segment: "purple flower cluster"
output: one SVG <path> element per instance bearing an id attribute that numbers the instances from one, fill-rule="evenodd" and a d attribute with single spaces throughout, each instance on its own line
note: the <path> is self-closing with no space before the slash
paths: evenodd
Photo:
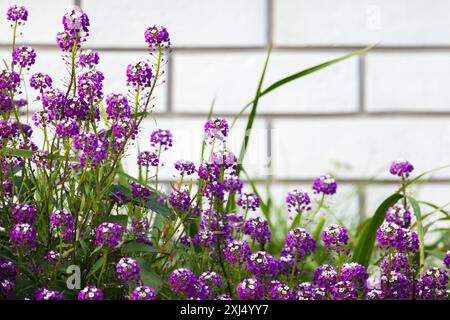
<path id="1" fill-rule="evenodd" d="M 313 180 L 312 187 L 313 190 L 317 193 L 319 193 L 327 195 L 332 195 L 336 193 L 337 188 L 337 184 L 334 178 L 333 178 L 329 175 L 322 175 Z"/>
<path id="2" fill-rule="evenodd" d="M 323 300 L 326 298 L 327 294 L 326 290 L 323 288 L 313 284 L 309 282 L 304 282 L 296 286 L 295 299 L 298 300 Z"/>
<path id="3" fill-rule="evenodd" d="M 225 141 L 229 133 L 229 126 L 226 120 L 222 118 L 212 118 L 214 119 L 209 119 L 205 124 L 204 126 L 205 136 L 206 141 L 210 144 L 217 140 L 220 141 Z"/>
<path id="4" fill-rule="evenodd" d="M 12 208 L 12 219 L 14 223 L 24 223 L 33 224 L 36 218 L 36 209 L 32 206 L 28 204 L 18 204 Z"/>
<path id="5" fill-rule="evenodd" d="M 406 207 L 402 204 L 398 203 L 388 209 L 386 213 L 386 221 L 394 223 L 403 228 L 409 228 L 411 224 L 411 213 L 408 207 Z"/>
<path id="6" fill-rule="evenodd" d="M 271 233 L 268 222 L 267 220 L 261 217 L 256 217 L 254 218 L 250 218 L 245 221 L 243 230 L 244 234 L 248 235 L 254 240 L 264 245 L 266 242 L 270 242 L 272 234 Z"/>
<path id="7" fill-rule="evenodd" d="M 127 84 L 133 87 L 137 90 L 141 88 L 150 87 L 151 85 L 151 80 L 153 76 L 151 68 L 149 64 L 144 61 L 141 61 L 133 64 L 129 64 L 126 70 Z"/>
<path id="8" fill-rule="evenodd" d="M 102 245 L 107 246 L 114 250 L 115 247 L 121 243 L 122 239 L 123 226 L 119 224 L 108 222 L 103 222 L 97 227 L 95 241 L 95 245 Z"/>
<path id="9" fill-rule="evenodd" d="M 268 253 L 264 251 L 258 251 L 250 255 L 248 259 L 247 266 L 249 272 L 256 276 L 261 276 L 265 275 L 270 277 L 276 275 L 278 272 L 280 267 L 279 263 L 273 256 Z"/>
<path id="10" fill-rule="evenodd" d="M 129 118 L 131 114 L 131 109 L 127 97 L 124 95 L 119 93 L 117 94 L 109 94 L 106 98 L 106 112 L 108 119 L 112 120 L 116 120 L 122 117 Z"/>
<path id="11" fill-rule="evenodd" d="M 269 294 L 269 298 L 272 300 L 292 300 L 295 296 L 294 291 L 287 285 L 282 283 L 278 283 L 276 284 L 270 288 Z"/>
<path id="12" fill-rule="evenodd" d="M 117 276 L 121 281 L 125 282 L 129 282 L 136 281 L 140 279 L 140 266 L 136 260 L 132 258 L 128 257 L 123 257 L 117 262 L 116 266 L 116 270 Z"/>
<path id="13" fill-rule="evenodd" d="M 338 273 L 335 267 L 332 266 L 327 264 L 326 264 L 319 266 L 313 273 L 313 283 L 318 286 L 324 289 L 325 291 L 330 292 L 333 285 L 337 283 L 338 281 Z"/>
<path id="14" fill-rule="evenodd" d="M 155 26 L 148 27 L 145 31 L 144 35 L 145 39 L 145 41 L 148 45 L 150 49 L 158 48 L 159 47 L 170 47 L 170 41 L 169 34 L 167 30 L 164 26 L 160 26 L 154 25 Z"/>
<path id="15" fill-rule="evenodd" d="M 52 250 L 50 250 L 45 254 L 44 259 L 45 261 L 49 262 L 49 263 L 52 268 L 56 268 L 59 264 L 64 264 L 64 261 L 61 256 L 59 252 Z"/>
<path id="16" fill-rule="evenodd" d="M 385 299 L 394 300 L 401 300 L 410 299 L 412 295 L 413 291 L 413 283 L 412 279 L 408 276 L 402 273 L 395 271 L 391 271 L 388 273 L 383 274 L 380 278 L 380 284 L 381 290 Z"/>
<path id="17" fill-rule="evenodd" d="M 32 47 L 28 46 L 17 46 L 12 53 L 12 63 L 19 66 L 23 68 L 29 69 L 35 62 L 36 57 L 36 53 L 34 49 Z"/>
<path id="18" fill-rule="evenodd" d="M 230 242 L 229 242 L 224 250 L 224 256 L 226 260 L 230 261 L 234 264 L 238 264 L 241 265 L 246 262 L 251 252 L 250 248 L 247 242 L 245 241 L 239 240 L 235 240 Z"/>
<path id="19" fill-rule="evenodd" d="M 187 212 L 190 207 L 191 199 L 188 191 L 182 190 L 175 190 L 170 193 L 169 198 L 169 202 L 172 207 L 180 211 L 181 212 Z"/>
<path id="20" fill-rule="evenodd" d="M 32 297 L 32 300 L 62 300 L 63 298 L 63 294 L 57 291 L 51 290 L 44 288 L 38 288 L 34 293 Z"/>
<path id="21" fill-rule="evenodd" d="M 282 256 L 290 255 L 299 261 L 303 260 L 306 256 L 311 254 L 315 249 L 317 245 L 316 241 L 310 233 L 305 229 L 297 227 L 289 231 L 286 236 L 285 245 L 282 251 Z"/>
<path id="22" fill-rule="evenodd" d="M 75 236 L 75 228 L 74 219 L 72 215 L 66 210 L 57 210 L 52 213 L 50 220 L 50 226 L 51 230 L 55 235 L 60 236 L 66 241 L 70 241 L 74 240 Z"/>
<path id="23" fill-rule="evenodd" d="M 181 176 L 189 176 L 195 173 L 196 169 L 195 165 L 194 163 L 190 161 L 178 160 L 175 164 L 174 166 L 176 170 L 180 173 Z"/>
<path id="24" fill-rule="evenodd" d="M 171 286 L 172 292 L 183 293 L 188 296 L 192 296 L 196 293 L 194 288 L 196 283 L 197 283 L 197 279 L 194 273 L 188 269 L 184 268 L 180 268 L 173 271 L 170 276 L 168 282 Z"/>
<path id="25" fill-rule="evenodd" d="M 258 196 L 256 194 L 252 193 L 241 193 L 237 201 L 237 205 L 239 206 L 245 210 L 250 210 L 255 211 L 260 205 L 260 200 Z"/>
<path id="26" fill-rule="evenodd" d="M 444 256 L 443 261 L 443 262 L 446 267 L 446 268 L 450 269 L 450 250 L 448 250 Z"/>
<path id="27" fill-rule="evenodd" d="M 62 24 L 63 22 L 64 31 L 58 33 L 56 39 L 58 46 L 64 51 L 71 51 L 73 47 L 79 48 L 82 42 L 84 42 L 89 33 L 89 28 L 90 24 L 88 16 L 79 8 L 74 8 L 67 12 L 63 17 Z"/>
<path id="28" fill-rule="evenodd" d="M 360 289 L 365 291 L 367 286 L 367 280 L 369 276 L 365 267 L 360 264 L 352 262 L 353 263 L 347 263 L 343 264 L 341 272 L 341 280 L 345 282 L 349 282 L 353 284 L 356 289 Z"/>
<path id="29" fill-rule="evenodd" d="M 2 70 L 0 73 L 0 90 L 4 90 L 12 92 L 18 91 L 17 90 L 20 85 L 20 76 L 17 72 L 13 71 L 6 70 Z"/>
<path id="30" fill-rule="evenodd" d="M 158 156 L 155 152 L 147 151 L 143 151 L 139 153 L 138 156 L 137 164 L 148 169 L 153 166 L 154 167 L 158 166 L 159 162 L 159 160 Z"/>
<path id="31" fill-rule="evenodd" d="M 41 93 L 46 89 L 51 88 L 53 83 L 52 79 L 49 75 L 42 73 L 34 73 L 30 78 L 30 86 L 35 89 L 40 91 Z"/>
<path id="32" fill-rule="evenodd" d="M 10 247 L 20 250 L 23 255 L 28 255 L 36 249 L 36 233 L 35 228 L 31 225 L 27 223 L 19 223 L 15 224 L 10 232 Z"/>
<path id="33" fill-rule="evenodd" d="M 302 190 L 295 189 L 290 192 L 287 195 L 285 199 L 287 206 L 289 212 L 294 211 L 298 213 L 302 212 L 303 211 L 307 211 L 311 209 L 311 205 L 310 207 L 311 202 L 310 198 L 307 192 L 302 191 Z"/>
<path id="34" fill-rule="evenodd" d="M 402 228 L 396 224 L 391 222 L 384 222 L 377 231 L 376 237 L 380 247 L 384 249 L 395 248 L 399 251 L 405 250 L 409 252 L 414 252 L 418 251 L 419 247 L 419 243 L 418 236 L 416 232 L 405 228 Z"/>
<path id="35" fill-rule="evenodd" d="M 133 300 L 157 300 L 156 294 L 154 289 L 148 286 L 139 286 L 132 290 L 130 299 Z"/>
<path id="36" fill-rule="evenodd" d="M 168 150 L 173 144 L 173 137 L 172 133 L 168 130 L 161 129 L 157 129 L 151 133 L 150 142 L 151 146 L 157 148 L 155 149 Z"/>
<path id="37" fill-rule="evenodd" d="M 410 173 L 414 170 L 414 166 L 408 161 L 402 158 L 395 160 L 391 163 L 390 169 L 390 173 L 393 175 L 399 176 L 401 177 L 408 178 Z"/>
<path id="38" fill-rule="evenodd" d="M 99 63 L 100 59 L 98 52 L 96 50 L 86 49 L 82 49 L 79 55 L 78 66 L 82 67 L 93 68 Z"/>
<path id="39" fill-rule="evenodd" d="M 264 287 L 262 283 L 258 280 L 255 278 L 247 278 L 249 279 L 245 279 L 238 284 L 237 289 L 237 293 L 240 300 L 258 300 L 262 298 L 264 294 Z"/>
<path id="40" fill-rule="evenodd" d="M 92 285 L 88 285 L 79 292 L 78 296 L 78 300 L 104 300 L 104 295 L 102 291 L 98 288 L 97 287 Z"/>
<path id="41" fill-rule="evenodd" d="M 357 297 L 357 291 L 355 286 L 352 282 L 348 281 L 339 281 L 333 285 L 331 289 L 331 294 L 334 300 L 355 300 Z"/>
<path id="42" fill-rule="evenodd" d="M 28 17 L 28 13 L 27 9 L 23 6 L 13 5 L 7 11 L 7 20 L 14 22 L 16 22 L 20 25 L 22 25 L 27 21 Z"/>
<path id="43" fill-rule="evenodd" d="M 325 246 L 332 251 L 339 252 L 345 252 L 348 250 L 346 249 L 348 242 L 349 238 L 347 232 L 345 228 L 339 225 L 334 224 L 325 228 L 322 233 L 322 240 Z"/>

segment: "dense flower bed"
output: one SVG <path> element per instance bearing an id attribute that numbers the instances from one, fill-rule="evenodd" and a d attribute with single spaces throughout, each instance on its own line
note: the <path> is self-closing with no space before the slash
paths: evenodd
<path id="1" fill-rule="evenodd" d="M 0 192 L 0 298 L 7 299 L 58 300 L 63 299 L 95 300 L 112 299 L 150 300 L 159 299 L 271 299 L 275 300 L 424 299 L 447 299 L 448 269 L 450 265 L 450 251 L 444 254 L 442 266 L 425 268 L 424 235 L 416 200 L 408 195 L 408 187 L 417 180 L 409 178 L 415 167 L 405 159 L 394 160 L 389 170 L 400 182 L 400 189 L 380 207 L 382 215 L 376 213 L 362 228 L 358 239 L 352 239 L 344 226 L 335 224 L 325 226 L 315 220 L 339 188 L 331 175 L 321 175 L 312 182 L 312 192 L 294 188 L 285 198 L 287 210 L 283 223 L 288 225 L 284 241 L 278 245 L 272 234 L 280 223 L 271 219 L 269 202 L 263 200 L 250 180 L 244 187 L 242 159 L 226 147 L 231 126 L 225 118 L 212 117 L 205 122 L 202 161 L 197 165 L 192 161 L 180 160 L 173 164 L 178 173 L 170 193 L 164 194 L 158 177 L 163 153 L 169 152 L 176 139 L 169 130 L 156 129 L 147 138 L 146 149 L 138 154 L 139 177 L 132 177 L 124 172 L 121 161 L 136 141 L 144 118 L 152 115 L 154 90 L 161 82 L 171 45 L 168 31 L 163 26 L 152 26 L 143 32 L 148 49 L 148 59 L 129 64 L 125 71 L 127 93 L 103 93 L 104 74 L 95 68 L 101 59 L 98 52 L 84 47 L 90 24 L 87 14 L 76 8 L 66 13 L 62 18 L 63 30 L 55 37 L 69 71 L 66 88 L 55 88 L 51 76 L 42 71 L 31 73 L 31 69 L 39 57 L 31 46 L 16 46 L 17 37 L 28 20 L 28 12 L 25 7 L 13 6 L 7 12 L 13 35 L 11 59 L 0 72 L 0 145 L 1 149 Z M 28 85 L 35 91 L 36 100 L 43 107 L 32 115 L 32 125 L 21 121 L 30 98 L 26 95 Z M 44 138 L 41 146 L 33 142 L 33 129 L 41 130 Z M 377 272 L 370 274 L 367 267 L 371 263 L 378 266 Z M 377 252 L 371 254 L 376 239 Z"/>

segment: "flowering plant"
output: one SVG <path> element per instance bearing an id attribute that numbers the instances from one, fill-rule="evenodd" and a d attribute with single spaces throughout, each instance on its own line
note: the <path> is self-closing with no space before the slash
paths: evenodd
<path id="1" fill-rule="evenodd" d="M 365 51 L 367 48 L 286 77 L 262 90 L 267 60 L 255 98 L 243 110 L 251 107 L 241 153 L 237 156 L 226 146 L 232 124 L 223 118 L 210 116 L 205 123 L 201 164 L 179 159 L 174 165 L 178 174 L 169 194 L 163 193 L 159 175 L 162 154 L 170 151 L 175 138 L 169 130 L 155 129 L 148 138 L 148 149 L 140 152 L 136 160 L 140 174 L 136 179 L 123 171 L 122 160 L 138 137 L 142 121 L 152 113 L 155 90 L 161 82 L 171 45 L 168 30 L 161 26 L 151 26 L 143 33 L 148 49 L 148 59 L 131 64 L 125 69 L 127 93 L 103 93 L 104 74 L 96 68 L 100 58 L 99 53 L 84 47 L 90 24 L 87 14 L 76 8 L 66 13 L 62 18 L 63 30 L 57 34 L 56 40 L 69 71 L 66 89 L 55 88 L 50 75 L 40 72 L 29 74 L 38 56 L 30 46 L 16 46 L 17 34 L 29 17 L 25 7 L 13 6 L 6 12 L 13 34 L 11 60 L 0 73 L 0 146 L 1 150 L 0 187 L 0 297 L 6 299 L 58 300 L 63 298 L 85 300 L 120 299 L 144 300 L 165 299 L 273 299 L 277 300 L 308 299 L 446 299 L 450 253 L 444 256 L 444 268 L 431 267 L 425 270 L 424 228 L 418 202 L 407 193 L 407 188 L 421 177 L 409 179 L 414 165 L 402 159 L 393 162 L 389 172 L 401 178 L 401 188 L 381 204 L 374 216 L 364 222 L 352 240 L 345 226 L 334 224 L 324 227 L 325 220 L 313 221 L 337 191 L 337 181 L 329 175 L 321 175 L 312 182 L 313 193 L 299 189 L 292 190 L 286 197 L 286 206 L 292 217 L 283 219 L 280 229 L 286 228 L 281 242 L 273 234 L 277 225 L 271 212 L 273 208 L 270 199 L 265 202 L 249 177 L 245 187 L 241 176 L 246 173 L 242 163 L 247 149 L 259 99 L 284 84 Z M 28 98 L 24 96 L 28 84 L 36 92 L 36 99 L 42 108 L 34 113 L 31 124 L 43 134 L 42 145 L 33 142 L 33 126 L 22 121 L 22 109 L 28 106 Z M 368 267 L 374 260 L 373 249 L 376 238 L 381 255 L 374 281 L 369 281 Z M 441 207 L 436 212 L 447 214 Z"/>

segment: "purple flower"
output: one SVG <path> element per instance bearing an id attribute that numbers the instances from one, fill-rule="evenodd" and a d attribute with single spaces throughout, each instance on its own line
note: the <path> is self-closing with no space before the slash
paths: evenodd
<path id="1" fill-rule="evenodd" d="M 31 225 L 27 223 L 19 223 L 15 224 L 10 232 L 10 240 L 9 238 L 11 248 L 16 248 L 20 249 L 23 254 L 27 255 L 36 249 L 36 235 L 35 228 Z"/>
<path id="2" fill-rule="evenodd" d="M 226 120 L 222 118 L 212 118 L 214 119 L 209 119 L 205 124 L 204 126 L 205 136 L 206 141 L 211 145 L 214 140 L 225 141 L 227 136 L 228 136 L 229 130 L 229 126 Z"/>
<path id="3" fill-rule="evenodd" d="M 181 212 L 186 212 L 190 207 L 190 205 L 191 199 L 188 191 L 182 190 L 175 190 L 170 193 L 169 198 L 169 204 L 176 209 L 177 209 Z"/>
<path id="4" fill-rule="evenodd" d="M 444 287 L 447 285 L 449 279 L 446 271 L 436 267 L 433 267 L 426 270 L 422 273 L 421 278 L 420 280 L 427 286 L 431 288 Z"/>
<path id="5" fill-rule="evenodd" d="M 123 192 L 121 191 L 117 191 L 113 193 L 110 198 L 111 198 L 112 201 L 119 206 L 125 205 L 129 200 L 128 196 Z"/>
<path id="6" fill-rule="evenodd" d="M 229 300 L 233 300 L 229 295 L 225 294 L 222 294 L 218 296 L 217 295 L 216 300 L 223 300 L 227 301 Z"/>
<path id="7" fill-rule="evenodd" d="M 118 245 L 119 245 L 122 240 L 122 235 L 123 227 L 122 225 L 109 222 L 102 222 L 98 227 L 96 231 L 96 235 L 95 242 L 96 245 L 104 245 L 109 247 L 113 249 Z"/>
<path id="8" fill-rule="evenodd" d="M 280 283 L 271 287 L 269 293 L 269 298 L 272 300 L 292 300 L 295 296 L 294 292 L 288 285 L 281 283 Z"/>
<path id="9" fill-rule="evenodd" d="M 152 49 L 160 47 L 170 47 L 170 41 L 169 34 L 167 30 L 164 26 L 159 26 L 155 25 L 147 28 L 144 34 L 145 40 L 145 41 L 148 45 L 150 49 Z"/>
<path id="10" fill-rule="evenodd" d="M 295 299 L 300 300 L 323 300 L 327 297 L 327 293 L 324 288 L 318 287 L 309 282 L 305 282 L 298 285 L 297 284 L 296 290 L 296 294 Z"/>
<path id="11" fill-rule="evenodd" d="M 313 180 L 312 189 L 317 193 L 322 193 L 326 195 L 332 195 L 336 193 L 337 188 L 337 184 L 335 180 L 329 175 L 322 175 Z"/>
<path id="12" fill-rule="evenodd" d="M 4 279 L 9 278 L 7 279 L 15 280 L 16 279 L 17 271 L 17 265 L 13 262 L 9 260 L 5 259 L 0 259 L 0 279 Z"/>
<path id="13" fill-rule="evenodd" d="M 311 208 L 310 204 L 311 202 L 310 198 L 307 192 L 302 191 L 302 190 L 295 189 L 290 192 L 287 195 L 285 199 L 287 206 L 289 212 L 294 211 L 298 213 L 302 212 L 303 211 L 309 211 Z"/>
<path id="14" fill-rule="evenodd" d="M 123 257 L 118 261 L 116 265 L 116 269 L 117 277 L 124 282 L 127 282 L 136 281 L 140 279 L 140 267 L 138 263 L 135 259 L 128 257 Z"/>
<path id="15" fill-rule="evenodd" d="M 34 73 L 30 78 L 30 86 L 35 89 L 38 90 L 43 91 L 44 89 L 51 88 L 52 84 L 52 79 L 49 75 L 42 73 Z"/>
<path id="16" fill-rule="evenodd" d="M 325 246 L 332 251 L 339 252 L 343 252 L 347 251 L 346 247 L 348 243 L 349 238 L 347 232 L 345 228 L 339 225 L 334 224 L 325 228 L 322 233 L 322 240 Z"/>
<path id="17" fill-rule="evenodd" d="M 51 250 L 47 252 L 44 257 L 44 260 L 50 263 L 51 268 L 55 268 L 59 265 L 57 264 L 64 264 L 64 260 L 61 257 L 60 253 L 56 251 L 52 250 Z"/>
<path id="18" fill-rule="evenodd" d="M 386 255 L 381 264 L 381 267 L 384 273 L 387 274 L 391 271 L 394 271 L 402 273 L 406 275 L 411 275 L 413 271 L 410 266 L 410 264 L 408 258 L 404 253 L 398 252 L 393 252 L 395 253 L 390 253 Z"/>
<path id="19" fill-rule="evenodd" d="M 287 233 L 286 238 L 286 246 L 290 247 L 290 248 L 294 249 L 294 255 L 297 254 L 297 258 L 300 260 L 304 258 L 307 255 L 311 254 L 315 249 L 317 245 L 315 240 L 309 232 L 302 228 L 294 228 Z"/>
<path id="20" fill-rule="evenodd" d="M 226 169 L 232 169 L 233 173 L 234 174 L 237 168 L 237 158 L 232 152 L 227 149 L 222 149 L 213 153 L 212 152 L 211 162 L 218 166 L 218 167 Z"/>
<path id="21" fill-rule="evenodd" d="M 50 220 L 50 227 L 52 232 L 59 236 L 62 236 L 65 241 L 70 241 L 74 240 L 75 236 L 75 225 L 73 216 L 66 210 L 57 210 L 52 213 Z"/>
<path id="22" fill-rule="evenodd" d="M 419 280 L 416 285 L 416 298 L 419 300 L 447 300 L 448 296 L 447 290 L 446 287 L 432 288 L 431 288 L 427 286 L 420 280 Z"/>
<path id="23" fill-rule="evenodd" d="M 34 293 L 32 297 L 32 300 L 62 300 L 63 298 L 63 294 L 57 291 L 51 290 L 44 288 L 38 288 Z"/>
<path id="24" fill-rule="evenodd" d="M 383 223 L 377 231 L 376 237 L 380 247 L 384 249 L 395 248 L 399 251 L 405 250 L 409 252 L 414 252 L 418 251 L 419 247 L 419 242 L 417 233 L 406 228 L 402 228 L 396 224 L 391 222 Z"/>
<path id="25" fill-rule="evenodd" d="M 31 162 L 33 162 L 36 166 L 36 168 L 49 168 L 48 157 L 48 151 L 44 151 L 40 150 L 38 151 L 36 151 L 31 158 Z"/>
<path id="26" fill-rule="evenodd" d="M 336 269 L 332 266 L 327 264 L 323 264 L 316 269 L 313 274 L 313 283 L 322 288 L 326 289 L 326 291 L 330 291 L 332 286 L 338 281 L 338 273 Z"/>
<path id="27" fill-rule="evenodd" d="M 131 296 L 131 300 L 157 300 L 157 297 L 154 289 L 148 286 L 137 286 L 132 292 Z"/>
<path id="28" fill-rule="evenodd" d="M 56 127 L 55 131 L 57 135 L 63 138 L 69 137 L 73 137 L 79 133 L 79 129 L 78 125 L 76 121 L 71 119 L 62 119 L 56 126 Z"/>
<path id="29" fill-rule="evenodd" d="M 123 117 L 114 122 L 112 126 L 113 131 L 115 138 L 120 139 L 120 138 L 124 138 L 124 139 L 128 137 L 132 139 L 135 139 L 138 132 L 138 128 L 136 122 L 132 119 Z"/>
<path id="30" fill-rule="evenodd" d="M 268 253 L 264 251 L 258 251 L 250 255 L 247 266 L 248 270 L 253 274 L 258 276 L 261 275 L 267 275 L 272 276 L 278 273 L 279 269 L 279 264 L 273 256 Z"/>
<path id="31" fill-rule="evenodd" d="M 181 176 L 189 176 L 195 173 L 196 168 L 194 163 L 190 161 L 178 160 L 175 164 L 174 166 L 176 170 L 180 173 Z"/>
<path id="32" fill-rule="evenodd" d="M 376 289 L 372 289 L 366 293 L 365 298 L 365 300 L 384 300 L 384 298 L 383 291 L 375 288 Z"/>
<path id="33" fill-rule="evenodd" d="M 44 106 L 47 110 L 59 110 L 64 106 L 65 106 L 67 101 L 66 100 L 65 95 L 61 90 L 54 88 L 49 88 L 49 89 L 45 91 L 42 98 L 42 102 Z"/>
<path id="34" fill-rule="evenodd" d="M 263 297 L 264 293 L 264 288 L 263 284 L 258 281 L 257 279 L 253 278 L 247 278 L 249 279 L 245 279 L 238 284 L 237 289 L 237 293 L 240 300 L 259 300 Z"/>
<path id="35" fill-rule="evenodd" d="M 403 300 L 411 298 L 413 285 L 411 278 L 407 276 L 402 273 L 394 271 L 382 275 L 380 279 L 380 284 L 383 295 L 385 299 L 394 300 Z"/>
<path id="36" fill-rule="evenodd" d="M 158 166 L 159 162 L 159 160 L 158 156 L 155 152 L 147 151 L 143 151 L 139 153 L 138 156 L 137 164 L 141 166 L 146 167 L 147 169 L 152 166 L 154 167 Z"/>
<path id="37" fill-rule="evenodd" d="M 403 228 L 406 228 L 410 227 L 411 223 L 411 214 L 410 209 L 399 203 L 398 203 L 388 209 L 386 213 L 386 220 L 387 222 L 391 222 L 396 224 Z"/>
<path id="38" fill-rule="evenodd" d="M 100 59 L 99 56 L 98 51 L 89 49 L 85 49 L 81 51 L 79 55 L 78 66 L 82 67 L 93 68 L 98 64 Z"/>
<path id="39" fill-rule="evenodd" d="M 11 91 L 13 92 L 17 90 L 20 85 L 20 76 L 17 72 L 6 70 L 2 70 L 0 73 L 0 90 L 4 90 Z"/>
<path id="40" fill-rule="evenodd" d="M 36 216 L 36 209 L 32 206 L 28 204 L 18 204 L 12 208 L 12 217 L 13 223 L 27 223 L 31 224 L 35 222 Z"/>
<path id="41" fill-rule="evenodd" d="M 72 49 L 76 42 L 78 48 L 79 44 L 77 40 L 77 36 L 68 31 L 61 31 L 63 32 L 58 32 L 56 38 L 57 45 L 59 46 L 62 51 L 67 52 L 72 50 Z"/>
<path id="42" fill-rule="evenodd" d="M 88 16 L 79 8 L 73 8 L 64 15 L 62 21 L 65 30 L 75 34 L 77 33 L 86 32 L 87 34 L 89 25 L 90 25 Z"/>
<path id="43" fill-rule="evenodd" d="M 171 286 L 171 290 L 174 292 L 183 293 L 188 296 L 192 296 L 195 292 L 195 285 L 197 281 L 195 274 L 187 268 L 180 268 L 173 271 L 170 276 L 168 282 Z"/>
<path id="44" fill-rule="evenodd" d="M 144 201 L 147 201 L 151 194 L 151 193 L 150 189 L 145 187 L 142 185 L 138 183 L 132 183 L 132 188 L 131 192 L 134 198 Z"/>
<path id="45" fill-rule="evenodd" d="M 237 205 L 241 207 L 242 209 L 255 211 L 260 206 L 260 202 L 259 198 L 256 194 L 252 193 L 241 193 L 237 201 Z"/>
<path id="46" fill-rule="evenodd" d="M 127 65 L 127 71 L 126 69 L 127 85 L 132 85 L 135 89 L 149 87 L 151 86 L 152 70 L 149 64 L 144 61 L 141 61 L 136 63 Z"/>
<path id="47" fill-rule="evenodd" d="M 222 283 L 223 281 L 221 276 L 215 272 L 207 271 L 208 272 L 203 272 L 198 279 L 198 281 L 204 284 L 210 288 L 215 288 L 213 287 L 222 288 Z"/>
<path id="48" fill-rule="evenodd" d="M 78 94 L 80 98 L 89 101 L 97 102 L 99 100 L 103 98 L 103 91 L 102 93 L 104 76 L 103 73 L 97 70 L 93 69 L 81 74 L 78 78 Z"/>
<path id="49" fill-rule="evenodd" d="M 242 265 L 247 259 L 251 252 L 250 248 L 247 242 L 245 241 L 238 240 L 234 240 L 227 244 L 226 248 L 224 250 L 224 256 L 226 260 L 230 261 L 234 264 L 239 263 L 239 265 Z"/>
<path id="50" fill-rule="evenodd" d="M 392 175 L 396 175 L 401 177 L 408 178 L 410 173 L 414 170 L 414 166 L 408 161 L 402 158 L 395 160 L 391 164 L 390 168 L 390 172 Z"/>
<path id="51" fill-rule="evenodd" d="M 118 93 L 120 94 L 109 94 L 106 98 L 106 113 L 109 120 L 113 119 L 115 120 L 123 117 L 128 118 L 131 116 L 131 109 L 127 98 L 125 95 Z"/>
<path id="52" fill-rule="evenodd" d="M 360 264 L 352 262 L 353 263 L 347 263 L 343 264 L 341 272 L 341 280 L 351 282 L 356 288 L 357 289 L 365 290 L 367 282 L 368 276 L 367 269 L 366 271 L 365 267 Z"/>
<path id="53" fill-rule="evenodd" d="M 35 62 L 36 57 L 36 53 L 34 49 L 32 47 L 28 46 L 17 46 L 12 53 L 12 62 L 14 65 L 18 65 L 22 67 L 23 68 L 29 69 Z"/>
<path id="54" fill-rule="evenodd" d="M 266 242 L 270 242 L 271 238 L 271 232 L 267 220 L 263 218 L 259 217 L 251 218 L 246 220 L 244 226 L 243 230 L 245 234 L 249 235 L 252 239 L 264 245 Z"/>
<path id="55" fill-rule="evenodd" d="M 104 300 L 104 295 L 102 291 L 98 288 L 97 287 L 92 285 L 88 285 L 79 292 L 78 296 L 78 300 Z"/>
<path id="56" fill-rule="evenodd" d="M 445 255 L 443 259 L 443 262 L 445 266 L 449 269 L 450 269 L 450 250 L 448 250 Z"/>
<path id="57" fill-rule="evenodd" d="M 145 217 L 140 219 L 133 219 L 131 225 L 131 230 L 132 232 L 135 236 L 137 241 L 139 242 L 143 242 L 145 243 L 149 241 L 148 237 L 149 229 L 150 231 L 150 226 L 148 221 Z"/>
<path id="58" fill-rule="evenodd" d="M 151 146 L 163 150 L 168 150 L 170 146 L 171 148 L 173 143 L 173 138 L 172 134 L 169 130 L 157 129 L 151 133 L 150 142 Z"/>
<path id="59" fill-rule="evenodd" d="M 4 298 L 8 299 L 9 298 L 13 295 L 15 288 L 15 283 L 9 279 L 0 279 L 0 298 Z"/>
<path id="60" fill-rule="evenodd" d="M 7 111 L 12 110 L 13 106 L 12 101 L 11 103 L 11 98 L 7 95 L 0 92 L 0 111 Z"/>
<path id="61" fill-rule="evenodd" d="M 357 291 L 354 284 L 352 282 L 348 281 L 339 281 L 332 286 L 331 291 L 332 296 L 334 300 L 353 300 L 357 299 Z"/>
<path id="62" fill-rule="evenodd" d="M 16 22 L 20 25 L 24 24 L 28 17 L 28 13 L 27 9 L 23 6 L 13 5 L 7 11 L 7 20 L 11 21 Z"/>

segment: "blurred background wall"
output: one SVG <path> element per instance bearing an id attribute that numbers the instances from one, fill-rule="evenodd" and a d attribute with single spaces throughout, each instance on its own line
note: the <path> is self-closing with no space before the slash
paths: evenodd
<path id="1" fill-rule="evenodd" d="M 31 72 L 44 71 L 50 73 L 55 81 L 61 83 L 66 70 L 59 58 L 61 53 L 55 45 L 55 35 L 61 28 L 61 16 L 73 5 L 81 6 L 91 18 L 91 33 L 86 46 L 100 51 L 101 61 L 99 68 L 106 76 L 104 92 L 125 92 L 125 69 L 127 64 L 147 58 L 143 34 L 146 27 L 155 24 L 165 25 L 170 33 L 173 46 L 172 55 L 166 68 L 165 84 L 159 87 L 154 109 L 156 117 L 145 122 L 140 144 L 141 150 L 148 146 L 149 133 L 156 127 L 172 129 L 176 144 L 165 156 L 167 170 L 162 172 L 167 182 L 172 178 L 171 164 L 181 157 L 198 162 L 203 124 L 213 99 L 216 98 L 215 113 L 230 118 L 253 98 L 269 43 L 273 43 L 273 51 L 268 69 L 266 85 L 284 76 L 373 43 L 379 44 L 368 53 L 346 61 L 292 83 L 263 98 L 259 107 L 259 114 L 245 166 L 260 186 L 270 179 L 273 183 L 271 192 L 281 204 L 285 193 L 295 187 L 310 188 L 311 178 L 327 172 L 334 174 L 339 183 L 338 196 L 333 199 L 333 213 L 349 224 L 372 213 L 377 204 L 396 189 L 398 181 L 388 175 L 390 161 L 401 156 L 407 158 L 415 165 L 417 173 L 450 164 L 450 19 L 450 0 L 135 0 L 131 1 L 117 0 L 0 0 L 2 16 L 10 4 L 24 4 L 30 10 L 29 23 L 23 28 L 24 40 L 38 50 L 37 64 Z M 420 197 L 443 205 L 450 201 L 450 168 L 432 173 L 426 185 L 417 186 L 415 191 Z M 0 55 L 7 58 L 11 33 L 3 15 L 0 21 Z M 229 147 L 238 154 L 245 121 L 244 117 L 230 138 Z M 134 173 L 135 156 L 131 154 L 127 166 Z"/>

